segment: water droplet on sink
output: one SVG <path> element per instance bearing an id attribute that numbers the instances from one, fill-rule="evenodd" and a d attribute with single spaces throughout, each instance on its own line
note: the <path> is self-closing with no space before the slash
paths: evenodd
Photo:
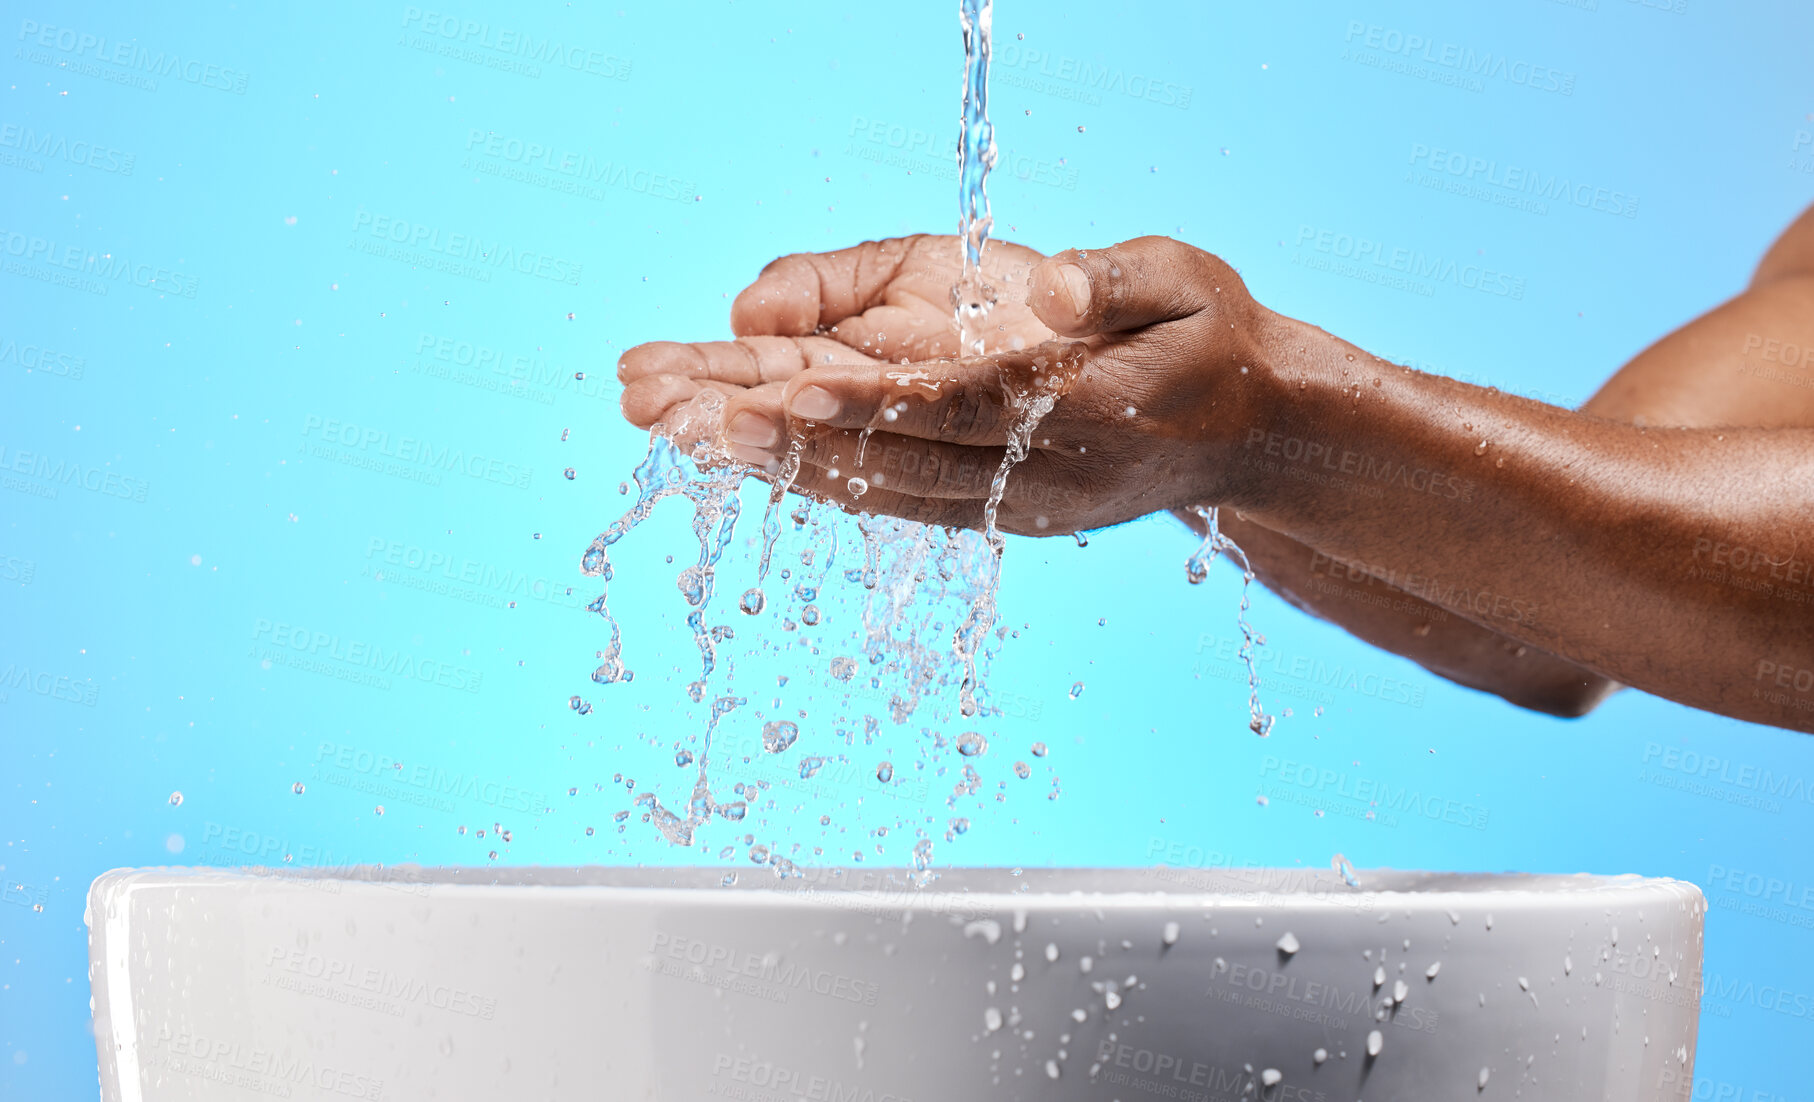
<path id="1" fill-rule="evenodd" d="M 1278 952 L 1288 957 L 1297 953 L 1300 949 L 1300 944 L 1292 932 L 1287 931 L 1276 941 L 1276 948 Z"/>

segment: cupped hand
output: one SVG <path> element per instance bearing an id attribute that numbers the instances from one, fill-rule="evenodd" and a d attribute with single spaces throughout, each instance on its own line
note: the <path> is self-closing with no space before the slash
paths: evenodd
<path id="1" fill-rule="evenodd" d="M 778 400 L 781 385 L 809 365 L 870 366 L 953 357 L 959 350 L 950 293 L 962 270 L 959 237 L 921 235 L 862 244 L 830 253 L 787 255 L 768 265 L 755 282 L 737 296 L 730 317 L 735 340 L 697 343 L 654 342 L 631 348 L 620 359 L 617 376 L 626 386 L 620 402 L 625 418 L 643 429 L 655 425 L 707 388 L 731 395 L 764 388 Z M 998 296 L 985 336 L 985 351 L 1027 347 L 1051 339 L 1053 334 L 1026 305 L 1027 278 L 1042 254 L 1007 242 L 989 241 L 984 253 L 984 275 Z"/>
<path id="2" fill-rule="evenodd" d="M 919 360 L 907 366 L 856 361 L 844 356 L 800 358 L 770 384 L 732 394 L 724 405 L 721 447 L 769 474 L 778 471 L 792 441 L 801 440 L 801 461 L 793 488 L 845 505 L 931 524 L 982 527 L 984 507 L 1014 429 L 1015 399 L 1052 386 L 1061 396 L 1032 431 L 1025 457 L 1011 469 L 996 519 L 1004 532 L 1053 535 L 1110 525 L 1161 510 L 1227 500 L 1243 434 L 1267 408 L 1272 373 L 1264 369 L 1270 312 L 1254 302 L 1234 270 L 1208 252 L 1162 237 L 1144 237 L 1105 249 L 1067 251 L 1033 265 L 1025 285 L 1030 322 L 1016 319 L 1019 331 L 1034 335 L 1040 326 L 1060 340 L 968 359 Z M 924 347 L 951 348 L 954 335 L 935 345 L 928 330 Z"/>

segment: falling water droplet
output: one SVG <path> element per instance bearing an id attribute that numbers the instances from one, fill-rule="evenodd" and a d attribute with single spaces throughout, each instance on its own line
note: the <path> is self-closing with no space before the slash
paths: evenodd
<path id="1" fill-rule="evenodd" d="M 1069 697 L 1074 700 L 1080 697 L 1084 690 L 1085 686 L 1083 682 L 1079 681 L 1074 683 L 1070 690 Z"/>
<path id="2" fill-rule="evenodd" d="M 876 774 L 878 781 L 885 784 L 890 782 L 893 778 L 894 771 L 891 762 L 884 761 L 877 767 Z"/>
<path id="3" fill-rule="evenodd" d="M 1030 749 L 1035 757 L 1044 757 L 1047 753 L 1047 745 L 1043 742 L 1035 742 Z"/>
<path id="4" fill-rule="evenodd" d="M 986 752 L 988 746 L 986 737 L 977 732 L 965 732 L 958 737 L 957 746 L 960 754 L 966 757 L 975 757 Z"/>
<path id="5" fill-rule="evenodd" d="M 292 789 L 293 793 L 297 795 L 302 795 L 305 791 L 305 786 L 303 782 L 298 781 L 293 784 Z"/>
<path id="6" fill-rule="evenodd" d="M 180 806 L 183 803 L 184 797 L 181 791 L 173 791 L 169 797 L 169 804 L 174 807 Z"/>
<path id="7" fill-rule="evenodd" d="M 763 591 L 758 587 L 752 587 L 744 592 L 739 601 L 739 608 L 748 615 L 756 615 L 763 611 L 766 601 Z"/>
<path id="8" fill-rule="evenodd" d="M 772 721 L 764 725 L 762 732 L 763 748 L 769 753 L 781 753 L 793 745 L 798 736 L 797 724 L 787 721 Z"/>
<path id="9" fill-rule="evenodd" d="M 1019 778 L 1024 779 L 1029 778 L 1031 770 L 1029 765 L 1023 761 L 1016 761 L 1013 767 L 1015 773 Z"/>
<path id="10" fill-rule="evenodd" d="M 564 477 L 568 480 L 574 480 L 576 477 L 576 472 L 574 467 L 567 467 L 564 471 Z"/>

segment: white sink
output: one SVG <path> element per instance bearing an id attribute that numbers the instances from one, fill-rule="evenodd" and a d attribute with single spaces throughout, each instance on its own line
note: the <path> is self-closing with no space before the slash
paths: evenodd
<path id="1" fill-rule="evenodd" d="M 1696 1038 L 1705 901 L 1691 883 L 1633 877 L 1456 875 L 1362 870 L 1357 890 L 1332 873 L 1298 870 L 954 870 L 917 889 L 900 870 L 812 870 L 783 882 L 766 870 L 680 869 L 430 869 L 398 867 L 327 871 L 156 869 L 110 871 L 90 888 L 91 976 L 103 1099 L 130 1102 L 182 1099 L 759 1100 L 766 1102 L 926 1102 L 962 1098 L 1327 1102 L 1515 1098 L 1553 1102 L 1620 1102 L 1689 1096 Z"/>

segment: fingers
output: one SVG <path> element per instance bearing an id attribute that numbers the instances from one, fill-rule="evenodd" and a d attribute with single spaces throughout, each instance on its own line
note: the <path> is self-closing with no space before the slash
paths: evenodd
<path id="1" fill-rule="evenodd" d="M 690 401 L 705 389 L 715 389 L 728 395 L 739 393 L 743 388 L 709 379 L 694 379 L 676 375 L 654 375 L 631 382 L 620 397 L 620 408 L 625 419 L 640 428 L 646 429 L 667 418 L 672 410 Z"/>
<path id="2" fill-rule="evenodd" d="M 1238 285 L 1238 277 L 1224 262 L 1197 248 L 1159 235 L 1137 238 L 1105 249 L 1069 250 L 1049 258 L 1033 270 L 1028 299 L 1037 317 L 1057 334 L 1074 337 L 1131 330 L 1192 315 L 1216 303 L 1221 284 Z"/>
<path id="3" fill-rule="evenodd" d="M 806 336 L 878 304 L 920 236 L 868 242 L 835 252 L 791 254 L 770 263 L 750 286 L 738 295 L 731 308 L 731 331 L 740 336 L 767 335 Z"/>
<path id="4" fill-rule="evenodd" d="M 828 336 L 851 348 L 889 363 L 953 356 L 959 349 L 949 309 L 937 310 L 930 302 L 920 302 L 917 306 L 881 305 L 840 321 L 827 330 Z"/>
<path id="5" fill-rule="evenodd" d="M 1064 394 L 1086 352 L 1083 344 L 1054 342 L 1032 348 L 955 362 L 930 362 L 893 366 L 816 366 L 791 378 L 782 390 L 786 413 L 796 418 L 843 429 L 872 427 L 895 434 L 970 446 L 1005 445 L 1015 416 L 1008 401 L 1009 386 L 1020 395 L 1050 390 Z"/>
<path id="6" fill-rule="evenodd" d="M 626 384 L 654 376 L 676 376 L 712 380 L 744 387 L 784 381 L 809 365 L 871 363 L 875 360 L 837 341 L 821 337 L 743 337 L 733 341 L 689 343 L 658 341 L 629 348 L 618 361 L 617 378 Z"/>

